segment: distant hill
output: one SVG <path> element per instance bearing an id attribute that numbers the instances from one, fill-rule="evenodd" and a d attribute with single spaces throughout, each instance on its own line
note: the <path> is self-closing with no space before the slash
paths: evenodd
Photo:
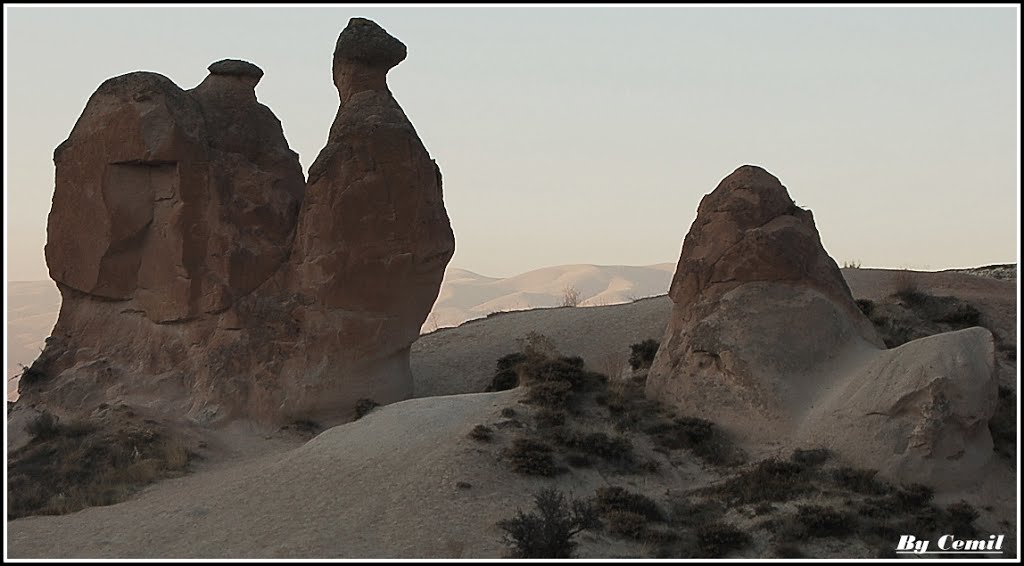
<path id="1" fill-rule="evenodd" d="M 600 306 L 625 303 L 641 298 L 667 293 L 675 266 L 672 262 L 646 266 L 605 266 L 582 264 L 566 265 L 542 268 L 504 279 L 488 277 L 463 269 L 449 268 L 432 312 L 423 326 L 424 333 L 438 328 L 456 326 L 468 320 L 485 317 L 491 313 L 547 307 L 564 306 L 568 294 L 576 293 L 577 306 Z"/>

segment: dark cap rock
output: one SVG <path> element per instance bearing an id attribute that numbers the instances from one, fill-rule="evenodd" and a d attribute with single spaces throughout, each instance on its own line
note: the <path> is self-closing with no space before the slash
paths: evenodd
<path id="1" fill-rule="evenodd" d="M 231 59 L 224 59 L 211 64 L 208 68 L 211 74 L 218 75 L 241 76 L 254 78 L 258 81 L 264 75 L 264 71 L 254 64 L 243 60 Z"/>
<path id="2" fill-rule="evenodd" d="M 369 66 L 390 69 L 405 59 L 407 55 L 407 47 L 399 40 L 389 34 L 375 22 L 362 18 L 352 18 L 337 40 L 336 47 L 334 54 L 335 62 L 342 61 L 359 62 Z"/>

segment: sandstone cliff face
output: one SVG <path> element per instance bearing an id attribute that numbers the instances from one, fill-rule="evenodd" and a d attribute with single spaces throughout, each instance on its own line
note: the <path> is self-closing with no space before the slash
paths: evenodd
<path id="1" fill-rule="evenodd" d="M 64 299 L 59 319 L 47 346 L 18 390 L 26 404 L 46 404 L 58 412 L 86 412 L 103 403 L 123 402 L 204 422 L 243 417 L 269 422 L 305 419 L 335 422 L 349 418 L 358 397 L 389 403 L 412 395 L 407 351 L 436 298 L 445 267 L 454 252 L 454 239 L 442 199 L 440 172 L 386 86 L 386 71 L 405 58 L 405 46 L 369 20 L 353 19 L 339 38 L 333 71 L 342 102 L 326 146 L 311 170 L 308 188 L 296 155 L 287 145 L 280 121 L 254 94 L 263 71 L 244 60 L 218 60 L 203 83 L 186 92 L 162 75 L 140 71 L 107 80 L 91 98 L 68 139 L 55 150 L 56 187 L 48 223 L 47 263 Z"/>
<path id="2" fill-rule="evenodd" d="M 810 212 L 796 206 L 778 179 L 758 167 L 742 166 L 723 180 L 699 205 L 697 217 L 685 239 L 670 292 L 675 308 L 648 377 L 647 396 L 672 404 L 683 413 L 712 420 L 746 441 L 783 447 L 831 448 L 856 465 L 880 470 L 884 476 L 902 481 L 918 481 L 935 485 L 964 480 L 964 469 L 981 470 L 992 453 L 987 423 L 992 414 L 997 393 L 993 373 L 992 333 L 981 328 L 939 335 L 887 350 L 869 321 L 857 307 L 837 265 L 823 249 Z"/>
<path id="3" fill-rule="evenodd" d="M 292 259 L 289 285 L 309 303 L 302 316 L 303 335 L 317 337 L 308 343 L 292 365 L 307 371 L 287 371 L 288 398 L 301 406 L 328 403 L 351 407 L 359 397 L 371 397 L 382 403 L 411 397 L 414 388 L 408 360 L 409 349 L 437 297 L 445 267 L 454 253 L 454 238 L 442 200 L 441 173 L 386 84 L 386 72 L 406 58 L 406 47 L 372 21 L 355 18 L 339 37 L 334 55 L 333 74 L 341 102 L 326 145 L 312 165 Z M 338 379 L 329 377 L 341 368 L 348 369 Z"/>

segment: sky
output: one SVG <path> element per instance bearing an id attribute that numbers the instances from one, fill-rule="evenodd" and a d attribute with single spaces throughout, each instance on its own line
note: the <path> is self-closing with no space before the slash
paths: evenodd
<path id="1" fill-rule="evenodd" d="M 330 73 L 334 42 L 351 17 L 368 17 L 408 45 L 409 57 L 389 73 L 389 85 L 443 173 L 445 202 L 456 237 L 456 253 L 450 265 L 498 278 L 559 264 L 644 265 L 676 261 L 701 198 L 740 165 L 755 163 L 778 177 L 799 205 L 812 210 L 825 248 L 839 264 L 933 270 L 1018 261 L 1019 251 L 1019 6 L 960 7 L 473 7 L 239 7 L 42 7 L 5 5 L 5 212 L 7 281 L 48 279 L 43 251 L 46 222 L 54 187 L 53 149 L 66 139 L 90 95 L 105 79 L 141 69 L 160 73 L 187 89 L 205 79 L 208 64 L 227 57 L 249 60 L 266 71 L 256 94 L 282 121 L 286 138 L 306 171 L 324 144 L 339 103 Z"/>

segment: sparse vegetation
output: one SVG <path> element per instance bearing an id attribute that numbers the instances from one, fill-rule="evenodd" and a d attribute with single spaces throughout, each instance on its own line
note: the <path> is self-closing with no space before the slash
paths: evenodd
<path id="1" fill-rule="evenodd" d="M 629 364 L 634 371 L 642 369 L 650 368 L 660 345 L 658 341 L 653 339 L 647 339 L 642 342 L 631 344 L 631 353 L 629 359 Z"/>
<path id="2" fill-rule="evenodd" d="M 859 260 L 849 260 L 844 262 L 842 266 L 843 269 L 860 269 L 862 264 Z"/>
<path id="3" fill-rule="evenodd" d="M 559 474 L 565 470 L 556 466 L 554 460 L 552 447 L 543 442 L 528 438 L 516 438 L 510 448 L 506 451 L 506 455 L 511 465 L 512 469 L 518 473 L 529 475 L 552 476 Z"/>
<path id="4" fill-rule="evenodd" d="M 727 523 L 716 522 L 698 527 L 696 532 L 698 556 L 704 558 L 717 558 L 725 556 L 729 553 L 749 546 L 752 541 L 748 534 Z"/>
<path id="5" fill-rule="evenodd" d="M 527 359 L 526 355 L 521 352 L 516 352 L 503 356 L 497 360 L 495 374 L 490 385 L 485 390 L 489 392 L 502 391 L 515 388 L 519 385 L 518 366 Z"/>
<path id="6" fill-rule="evenodd" d="M 485 425 L 479 424 L 472 429 L 468 435 L 471 439 L 482 442 L 489 442 L 492 440 L 493 430 Z"/>
<path id="7" fill-rule="evenodd" d="M 850 535 L 853 531 L 856 523 L 854 515 L 846 511 L 839 511 L 830 507 L 818 505 L 798 505 L 795 518 L 797 529 L 788 533 L 787 537 L 798 539 L 801 538 L 845 537 Z"/>
<path id="8" fill-rule="evenodd" d="M 806 466 L 817 466 L 829 460 L 833 456 L 829 450 L 820 448 L 814 449 L 796 449 L 791 456 L 791 460 L 796 463 Z"/>
<path id="9" fill-rule="evenodd" d="M 743 457 L 739 450 L 732 446 L 723 433 L 709 421 L 703 419 L 691 417 L 676 417 L 671 421 L 659 421 L 644 428 L 644 432 L 652 436 L 657 444 L 667 449 L 686 449 L 710 464 L 719 465 L 734 465 L 740 463 Z"/>
<path id="10" fill-rule="evenodd" d="M 875 479 L 876 470 L 868 470 L 849 467 L 841 467 L 832 471 L 832 478 L 835 484 L 840 487 L 852 492 L 868 495 L 883 495 L 892 491 L 892 487 Z"/>
<path id="11" fill-rule="evenodd" d="M 510 557 L 531 559 L 544 558 L 572 558 L 577 544 L 573 539 L 581 531 L 599 527 L 600 523 L 592 508 L 587 503 L 576 500 L 569 503 L 560 491 L 548 488 L 540 491 L 534 498 L 535 511 L 527 514 L 518 509 L 515 518 L 498 521 L 497 526 L 504 531 L 504 542 L 511 547 Z"/>
<path id="12" fill-rule="evenodd" d="M 75 421 L 62 423 L 50 413 L 44 413 L 27 427 L 33 436 L 30 442 L 10 455 L 8 471 L 8 520 L 31 515 L 55 515 L 69 513 L 91 506 L 110 505 L 124 500 L 141 487 L 165 477 L 179 475 L 185 471 L 191 458 L 191 452 L 180 442 L 155 427 L 129 424 L 115 426 L 91 422 Z"/>
<path id="13" fill-rule="evenodd" d="M 594 507 L 599 514 L 603 515 L 615 512 L 625 512 L 637 514 L 650 521 L 663 521 L 664 517 L 656 502 L 644 495 L 628 491 L 623 488 L 615 486 L 598 487 L 593 501 Z"/>
<path id="14" fill-rule="evenodd" d="M 573 286 L 569 285 L 563 288 L 562 293 L 560 306 L 565 307 L 577 307 L 581 301 L 580 291 Z"/>
<path id="15" fill-rule="evenodd" d="M 709 493 L 718 494 L 729 506 L 734 506 L 765 501 L 778 502 L 787 501 L 814 490 L 810 480 L 810 474 L 807 468 L 798 464 L 769 458 L 758 463 L 752 468 L 738 474 L 718 485 L 708 489 Z"/>
<path id="16" fill-rule="evenodd" d="M 360 419 L 369 413 L 375 408 L 380 405 L 373 400 L 366 398 L 362 398 L 357 401 L 355 407 L 355 418 L 356 420 Z"/>

